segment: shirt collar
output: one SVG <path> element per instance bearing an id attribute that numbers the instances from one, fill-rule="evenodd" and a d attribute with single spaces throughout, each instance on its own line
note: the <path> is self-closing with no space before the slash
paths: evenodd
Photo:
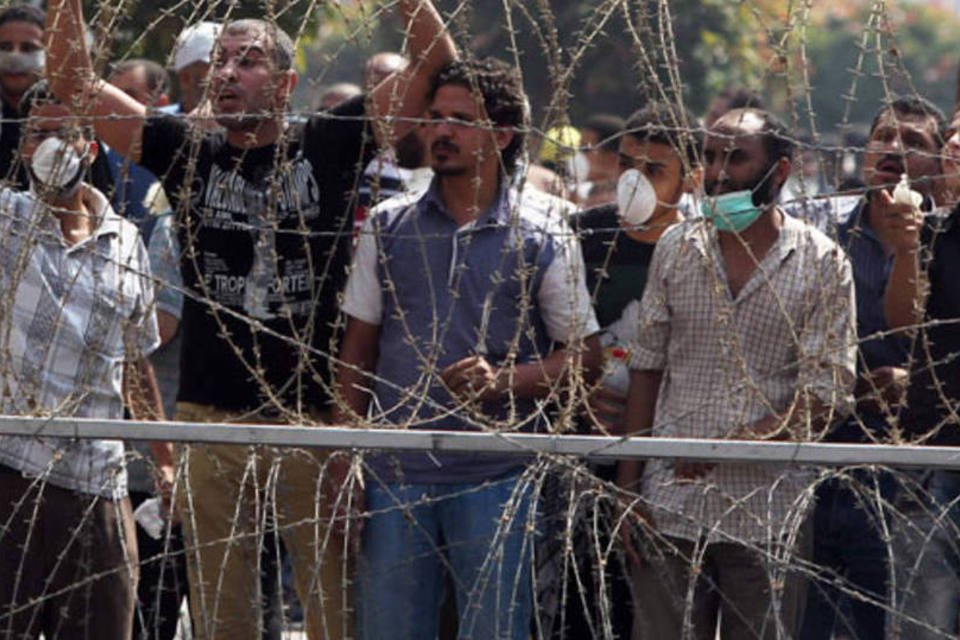
<path id="1" fill-rule="evenodd" d="M 99 223 L 88 238 L 70 247 L 74 248 L 80 246 L 91 240 L 98 240 L 102 237 L 120 234 L 123 220 L 119 215 L 115 213 L 105 195 L 93 186 L 83 183 L 82 185 L 84 202 L 91 208 L 95 216 L 99 219 Z M 58 219 L 35 195 L 33 200 L 38 211 L 43 211 L 42 224 L 48 233 L 65 243 Z"/>
<path id="2" fill-rule="evenodd" d="M 778 209 L 783 219 L 783 224 L 777 239 L 768 253 L 768 257 L 772 254 L 778 254 L 778 262 L 798 246 L 802 231 L 807 223 L 801 221 L 786 213 L 782 209 Z M 718 252 L 719 248 L 718 232 L 712 224 L 708 224 L 705 218 L 698 218 L 693 221 L 691 228 L 687 231 L 686 236 L 693 246 L 706 256 Z"/>
<path id="3" fill-rule="evenodd" d="M 506 176 L 501 175 L 497 194 L 489 206 L 473 222 L 466 224 L 464 228 L 508 225 L 517 200 L 517 193 L 509 186 L 509 182 Z M 434 176 L 424 197 L 423 202 L 427 210 L 439 213 L 452 220 L 451 216 L 445 206 L 440 195 L 438 177 Z"/>

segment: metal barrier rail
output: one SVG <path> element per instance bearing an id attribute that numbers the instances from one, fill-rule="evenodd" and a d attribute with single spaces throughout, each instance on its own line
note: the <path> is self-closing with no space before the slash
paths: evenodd
<path id="1" fill-rule="evenodd" d="M 134 421 L 0 416 L 0 434 L 90 439 L 94 438 L 305 447 L 321 447 L 339 449 L 441 452 L 473 452 L 520 455 L 539 453 L 572 456 L 593 460 L 642 459 L 648 458 L 685 459 L 724 462 L 759 462 L 824 465 L 829 466 L 868 465 L 960 469 L 960 447 L 823 443 L 805 443 L 637 437 L 627 438 L 594 436 L 464 432 L 328 427 L 314 427 L 244 424 Z"/>

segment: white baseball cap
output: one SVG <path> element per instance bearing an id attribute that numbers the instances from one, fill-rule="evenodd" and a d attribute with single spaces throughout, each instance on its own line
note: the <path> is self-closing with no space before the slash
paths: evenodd
<path id="1" fill-rule="evenodd" d="M 218 23 L 207 21 L 202 21 L 183 30 L 179 35 L 174 46 L 173 67 L 174 71 L 179 71 L 192 64 L 198 62 L 209 63 L 215 43 L 222 26 Z"/>

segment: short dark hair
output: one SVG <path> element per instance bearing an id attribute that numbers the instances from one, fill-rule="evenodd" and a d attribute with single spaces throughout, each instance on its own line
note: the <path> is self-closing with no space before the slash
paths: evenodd
<path id="1" fill-rule="evenodd" d="M 287 33 L 273 22 L 254 18 L 247 18 L 231 21 L 224 26 L 222 34 L 245 34 L 256 32 L 265 34 L 270 41 L 272 58 L 278 70 L 285 71 L 292 69 L 295 56 L 295 45 Z"/>
<path id="2" fill-rule="evenodd" d="M 32 24 L 43 30 L 45 29 L 45 20 L 43 12 L 33 6 L 25 4 L 14 4 L 6 7 L 0 10 L 0 26 L 9 22 L 24 22 Z"/>
<path id="3" fill-rule="evenodd" d="M 736 85 L 728 85 L 716 96 L 727 101 L 727 110 L 753 108 L 751 109 L 766 110 L 766 104 L 762 95 L 758 92 L 747 87 Z"/>
<path id="4" fill-rule="evenodd" d="M 142 67 L 144 70 L 146 81 L 148 91 L 154 99 L 162 95 L 170 93 L 170 82 L 168 73 L 161 65 L 151 60 L 142 58 L 133 58 L 111 65 L 109 72 L 109 77 L 113 77 Z"/>
<path id="5" fill-rule="evenodd" d="M 489 57 L 482 59 L 458 60 L 448 63 L 433 77 L 428 94 L 428 102 L 432 102 L 440 86 L 455 85 L 464 87 L 471 91 L 477 90 L 483 101 L 484 110 L 495 126 L 513 129 L 513 139 L 501 153 L 502 162 L 507 173 L 513 173 L 516 167 L 518 157 L 524 144 L 528 110 L 520 76 L 516 68 L 496 58 Z"/>
<path id="6" fill-rule="evenodd" d="M 870 126 L 869 134 L 871 138 L 883 115 L 891 113 L 901 117 L 919 119 L 932 119 L 936 126 L 935 135 L 938 146 L 942 146 L 945 139 L 945 133 L 948 125 L 944 113 L 936 105 L 919 95 L 910 95 L 906 96 L 894 96 L 876 112 Z"/>
<path id="7" fill-rule="evenodd" d="M 728 111 L 722 118 L 727 118 L 734 111 L 740 111 L 741 115 L 749 113 L 760 119 L 762 123 L 759 133 L 763 138 L 763 144 L 768 160 L 772 161 L 785 158 L 792 162 L 796 149 L 796 143 L 787 126 L 781 119 L 771 112 L 763 109 L 749 108 Z"/>
<path id="8" fill-rule="evenodd" d="M 641 141 L 645 141 L 668 145 L 675 149 L 678 154 L 692 166 L 700 164 L 703 142 L 703 136 L 696 117 L 687 109 L 677 104 L 657 101 L 650 103 L 632 114 L 625 123 L 623 133 Z"/>
<path id="9" fill-rule="evenodd" d="M 625 124 L 625 120 L 619 116 L 601 113 L 590 116 L 581 128 L 581 130 L 591 130 L 597 132 L 598 142 L 597 147 L 602 150 L 616 153 L 618 146 L 618 138 L 622 134 Z"/>

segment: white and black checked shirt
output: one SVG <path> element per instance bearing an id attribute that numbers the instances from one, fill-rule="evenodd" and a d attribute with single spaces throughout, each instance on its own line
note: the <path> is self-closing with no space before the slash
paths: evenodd
<path id="1" fill-rule="evenodd" d="M 788 408 L 799 389 L 809 390 L 826 404 L 844 412 L 851 408 L 857 346 L 853 282 L 849 262 L 838 246 L 815 228 L 786 215 L 780 236 L 736 298 L 732 299 L 718 247 L 716 231 L 702 220 L 681 223 L 668 230 L 657 244 L 641 306 L 637 343 L 631 347 L 631 369 L 663 371 L 653 433 L 661 437 L 723 439 L 735 428 Z M 649 461 L 645 468 L 642 491 L 661 533 L 694 541 L 705 535 L 709 541 L 776 541 L 804 514 L 812 473 L 803 468 L 779 464 L 719 464 L 699 481 L 677 482 L 671 461 Z"/>
<path id="2" fill-rule="evenodd" d="M 87 187 L 84 198 L 101 220 L 92 236 L 70 247 L 64 240 L 58 220 L 28 193 L 0 189 L 0 378 L 0 407 L 4 414 L 118 419 L 123 417 L 122 384 L 123 362 L 146 356 L 160 344 L 153 304 L 153 292 L 146 250 L 136 227 L 113 212 L 103 193 Z M 60 487 L 115 499 L 127 495 L 122 442 L 117 440 L 73 440 L 56 438 L 0 436 L 0 463 Z"/>

